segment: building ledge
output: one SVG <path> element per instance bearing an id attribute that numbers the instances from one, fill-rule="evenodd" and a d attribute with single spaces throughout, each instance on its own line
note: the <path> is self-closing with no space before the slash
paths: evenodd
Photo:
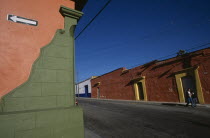
<path id="1" fill-rule="evenodd" d="M 61 6 L 60 11 L 60 13 L 63 14 L 61 15 L 65 17 L 65 16 L 77 19 L 78 19 L 84 14 L 82 12 L 75 10 L 69 8 L 64 6 Z"/>
<path id="2" fill-rule="evenodd" d="M 172 73 L 175 74 L 181 74 L 179 73 L 190 71 L 195 70 L 199 68 L 199 66 L 193 66 L 195 67 L 191 67 L 184 69 L 183 69 Z"/>
<path id="3" fill-rule="evenodd" d="M 145 79 L 145 76 L 141 76 L 143 77 L 136 78 L 130 81 L 133 82 L 137 82 L 143 79 Z"/>

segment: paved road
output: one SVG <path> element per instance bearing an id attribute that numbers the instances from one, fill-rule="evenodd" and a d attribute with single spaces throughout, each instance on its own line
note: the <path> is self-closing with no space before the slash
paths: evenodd
<path id="1" fill-rule="evenodd" d="M 84 115 L 85 127 L 88 131 L 90 135 L 86 137 L 98 138 L 98 137 L 105 138 L 143 138 L 147 137 L 162 138 L 172 137 L 177 138 L 210 138 L 210 108 L 203 107 L 191 108 L 193 107 L 175 106 L 159 105 L 145 104 L 139 103 L 141 104 L 128 104 L 127 102 L 123 103 L 121 102 L 103 101 L 97 100 L 89 101 L 91 100 L 78 99 L 79 105 L 83 107 L 84 111 Z"/>

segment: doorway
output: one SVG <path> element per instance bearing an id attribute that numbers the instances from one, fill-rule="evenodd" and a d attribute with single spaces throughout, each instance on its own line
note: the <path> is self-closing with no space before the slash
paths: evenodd
<path id="1" fill-rule="evenodd" d="M 186 90 L 189 88 L 193 90 L 197 95 L 197 98 L 200 104 L 204 104 L 205 102 L 204 100 L 202 88 L 198 71 L 199 67 L 197 66 L 198 67 L 193 67 L 189 68 L 176 72 L 175 71 L 175 76 L 177 87 L 179 99 L 180 102 L 183 102 L 187 101 L 185 99 Z"/>
<path id="2" fill-rule="evenodd" d="M 97 98 L 100 98 L 100 89 L 101 88 L 97 87 Z"/>
<path id="3" fill-rule="evenodd" d="M 183 90 L 185 98 L 185 102 L 186 100 L 186 93 L 188 89 L 192 89 L 190 90 L 192 91 L 197 95 L 196 87 L 195 82 L 195 80 L 193 76 L 188 76 L 190 75 L 183 77 L 181 78 L 182 82 Z"/>
<path id="4" fill-rule="evenodd" d="M 138 100 L 147 101 L 147 95 L 145 81 L 145 76 L 143 76 L 139 78 L 133 80 L 134 84 L 133 87 L 134 85 L 135 100 Z"/>
<path id="5" fill-rule="evenodd" d="M 144 95 L 142 82 L 138 82 L 137 84 L 138 88 L 139 99 L 142 100 L 144 100 Z"/>
<path id="6" fill-rule="evenodd" d="M 88 97 L 88 85 L 83 86 L 85 87 L 85 97 Z"/>

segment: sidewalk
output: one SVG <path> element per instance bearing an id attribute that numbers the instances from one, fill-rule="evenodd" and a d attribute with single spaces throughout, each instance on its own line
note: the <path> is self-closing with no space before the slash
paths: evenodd
<path id="1" fill-rule="evenodd" d="M 101 138 L 101 137 L 92 131 L 87 128 L 85 128 L 85 138 Z"/>
<path id="2" fill-rule="evenodd" d="M 149 101 L 140 101 L 130 100 L 126 100 L 110 99 L 104 99 L 90 98 L 86 98 L 76 97 L 77 99 L 81 99 L 91 101 L 105 101 L 110 102 L 123 103 L 127 102 L 129 104 L 148 104 L 157 105 L 161 105 L 176 106 L 185 106 L 186 104 L 187 103 L 172 102 L 165 102 Z M 210 104 L 196 104 L 198 108 L 199 107 L 205 107 L 210 108 Z"/>

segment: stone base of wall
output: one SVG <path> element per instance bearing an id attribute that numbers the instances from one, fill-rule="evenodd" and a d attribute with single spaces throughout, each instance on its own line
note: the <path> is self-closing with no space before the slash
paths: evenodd
<path id="1" fill-rule="evenodd" d="M 83 115 L 82 110 L 80 107 L 72 107 L 68 108 L 51 109 L 42 111 L 43 110 L 24 111 L 10 112 L 4 113 L 0 113 L 0 128 L 1 132 L 0 134 L 0 138 L 73 138 L 84 137 Z"/>

